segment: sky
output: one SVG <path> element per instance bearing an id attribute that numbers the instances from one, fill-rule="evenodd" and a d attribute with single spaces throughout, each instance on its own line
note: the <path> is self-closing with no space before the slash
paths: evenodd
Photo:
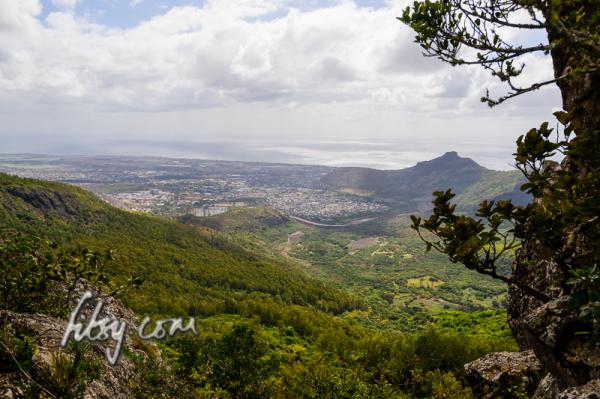
<path id="1" fill-rule="evenodd" d="M 548 87 L 491 109 L 479 101 L 487 87 L 494 93 L 503 94 L 503 86 L 479 67 L 451 67 L 435 59 L 423 57 L 410 29 L 396 20 L 409 1 L 373 0 L 93 0 L 0 0 L 0 153 L 147 155 L 374 167 L 388 169 L 405 167 L 453 150 L 493 169 L 510 169 L 515 138 L 552 117 L 552 112 L 561 106 L 557 87 Z M 531 54 L 525 58 L 527 66 L 523 80 L 552 78 L 550 58 Z M 513 42 L 537 42 L 545 39 L 516 32 L 505 33 Z"/>

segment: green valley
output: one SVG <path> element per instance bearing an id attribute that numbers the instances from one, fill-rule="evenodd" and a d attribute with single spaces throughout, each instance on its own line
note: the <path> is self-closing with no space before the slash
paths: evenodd
<path id="1" fill-rule="evenodd" d="M 426 314 L 453 310 L 472 311 L 503 308 L 507 289 L 504 284 L 448 262 L 441 254 L 433 252 L 425 253 L 423 244 L 414 230 L 410 228 L 410 218 L 404 214 L 380 218 L 358 225 L 350 225 L 344 228 L 319 228 L 302 224 L 272 210 L 261 208 L 250 208 L 237 210 L 209 218 L 184 217 L 186 223 L 216 227 L 236 237 L 238 243 L 253 251 L 260 251 L 274 257 L 284 257 L 300 266 L 310 275 L 328 284 L 351 293 L 365 302 L 368 308 L 358 313 L 370 322 L 400 329 L 419 328 L 419 323 L 408 322 L 414 318 L 419 321 Z M 253 228 L 244 228 L 244 223 Z"/>
<path id="2" fill-rule="evenodd" d="M 173 384 L 167 383 L 170 374 L 182 380 L 192 397 L 358 397 L 398 398 L 449 395 L 468 397 L 461 365 L 491 351 L 516 348 L 499 305 L 505 292 L 503 287 L 442 262 L 442 258 L 423 254 L 422 247 L 408 230 L 406 216 L 377 220 L 340 230 L 319 229 L 302 225 L 274 210 L 263 208 L 238 209 L 210 218 L 186 217 L 183 223 L 114 208 L 84 190 L 62 184 L 0 175 L 0 220 L 3 229 L 1 249 L 7 252 L 16 236 L 35 236 L 54 241 L 53 251 L 77 251 L 85 247 L 97 252 L 113 249 L 117 255 L 105 267 L 111 279 L 124 283 L 132 276 L 142 277 L 144 285 L 123 295 L 123 302 L 139 314 L 196 316 L 199 333 L 197 338 L 183 337 L 160 344 L 170 368 L 164 369 L 150 357 L 139 365 L 143 378 L 163 379 L 162 388 L 152 388 L 156 395 L 167 395 Z M 19 270 L 22 258 L 9 258 L 2 266 Z M 39 250 L 31 249 L 34 258 Z"/>

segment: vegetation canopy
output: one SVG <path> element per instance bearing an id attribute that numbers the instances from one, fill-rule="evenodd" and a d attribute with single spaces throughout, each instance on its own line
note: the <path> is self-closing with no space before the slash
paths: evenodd
<path id="1" fill-rule="evenodd" d="M 436 192 L 433 213 L 426 219 L 413 215 L 413 228 L 420 232 L 429 249 L 433 248 L 447 254 L 451 261 L 463 263 L 466 267 L 510 283 L 543 303 L 562 295 L 569 296 L 587 332 L 600 333 L 600 269 L 597 262 L 600 257 L 600 203 L 597 199 L 600 192 L 600 110 L 598 61 L 600 57 L 600 9 L 598 1 L 500 1 L 496 0 L 419 2 L 406 9 L 400 20 L 416 31 L 416 42 L 422 46 L 427 56 L 435 56 L 452 65 L 477 64 L 488 70 L 510 89 L 506 95 L 493 100 L 488 93 L 481 99 L 492 107 L 511 98 L 556 82 L 561 91 L 564 111 L 556 112 L 557 128 L 551 128 L 547 122 L 519 137 L 515 156 L 516 166 L 528 180 L 520 188 L 533 195 L 535 201 L 525 206 L 517 206 L 508 201 L 486 201 L 481 204 L 475 218 L 457 214 L 452 191 Z M 554 78 L 519 86 L 514 80 L 524 71 L 526 65 L 517 63 L 522 56 L 538 52 L 551 55 L 554 69 Z M 552 270 L 551 282 L 544 290 L 520 278 L 515 268 L 542 268 Z M 540 30 L 548 40 L 531 46 L 509 41 L 506 33 L 515 30 Z M 517 256 L 512 276 L 497 273 L 497 261 L 506 253 L 516 250 Z M 562 157 L 560 165 L 555 160 Z"/>

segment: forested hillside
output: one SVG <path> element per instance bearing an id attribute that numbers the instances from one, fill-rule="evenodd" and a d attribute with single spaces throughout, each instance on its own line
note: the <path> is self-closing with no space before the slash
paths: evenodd
<path id="1" fill-rule="evenodd" d="M 361 224 L 337 228 L 315 228 L 290 219 L 271 209 L 259 208 L 235 209 L 213 217 L 182 217 L 185 223 L 216 228 L 235 238 L 237 242 L 249 250 L 292 261 L 312 276 L 331 286 L 341 289 L 362 299 L 367 306 L 360 314 L 371 323 L 381 323 L 405 331 L 417 328 L 423 317 L 445 311 L 472 311 L 492 309 L 499 311 L 504 308 L 506 293 L 505 284 L 461 267 L 448 261 L 444 256 L 436 252 L 425 252 L 418 234 L 410 226 L 410 217 L 405 214 L 386 215 Z M 510 270 L 510 258 L 502 259 L 504 274 Z"/>
<path id="2" fill-rule="evenodd" d="M 282 304 L 311 305 L 321 309 L 337 313 L 361 306 L 359 301 L 307 277 L 305 273 L 288 263 L 250 253 L 216 233 L 145 215 L 122 211 L 105 204 L 89 192 L 70 186 L 0 175 L 0 191 L 2 198 L 0 218 L 3 227 L 47 238 L 67 247 L 93 247 L 98 250 L 114 249 L 117 255 L 110 271 L 116 278 L 123 279 L 131 275 L 144 276 L 146 289 L 134 298 L 127 298 L 127 303 L 139 311 L 155 313 L 182 313 L 207 315 L 225 312 L 225 303 L 234 308 L 237 301 L 275 299 Z"/>
<path id="3" fill-rule="evenodd" d="M 132 276 L 142 277 L 145 281 L 139 289 L 130 291 L 122 298 L 137 314 L 196 316 L 199 335 L 183 337 L 161 344 L 164 360 L 170 365 L 168 370 L 150 361 L 135 362 L 137 376 L 152 388 L 151 394 L 136 393 L 137 398 L 174 394 L 173 373 L 194 397 L 248 398 L 265 397 L 298 398 L 342 397 L 374 398 L 435 397 L 469 397 L 461 365 L 490 351 L 513 349 L 514 343 L 508 332 L 502 312 L 486 311 L 470 315 L 459 312 L 449 312 L 421 320 L 420 332 L 410 333 L 365 323 L 362 316 L 369 304 L 341 288 L 330 288 L 324 283 L 310 277 L 291 261 L 278 259 L 259 247 L 254 251 L 240 247 L 225 233 L 116 209 L 103 203 L 86 191 L 66 185 L 0 175 L 0 219 L 3 228 L 0 249 L 3 254 L 3 274 L 19 279 L 19 268 L 43 267 L 43 256 L 36 266 L 23 262 L 28 252 L 36 258 L 41 253 L 87 248 L 98 253 L 110 248 L 116 250 L 116 257 L 105 265 L 110 278 L 122 283 Z M 29 344 L 28 332 L 9 339 L 1 355 L 10 371 L 18 371 L 10 360 L 14 354 L 29 360 L 37 349 Z M 28 242 L 17 237 L 36 236 L 54 241 L 55 245 L 24 249 L 23 256 L 15 258 L 6 251 Z M 54 315 L 44 299 L 37 311 Z M 3 301 L 0 307 L 19 311 L 11 301 Z M 44 298 L 45 290 L 35 289 L 35 298 Z M 269 222 L 275 216 L 267 211 Z"/>

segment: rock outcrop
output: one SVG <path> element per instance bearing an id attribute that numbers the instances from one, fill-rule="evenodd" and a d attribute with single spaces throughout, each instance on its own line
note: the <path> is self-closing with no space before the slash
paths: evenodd
<path id="1" fill-rule="evenodd" d="M 4 337 L 12 337 L 25 335 L 36 344 L 28 369 L 39 375 L 56 373 L 58 359 L 62 357 L 73 361 L 74 355 L 60 346 L 60 342 L 67 326 L 67 321 L 40 314 L 26 314 L 5 310 L 0 310 L 0 330 L 5 332 Z M 124 352 L 130 356 L 122 356 L 114 366 L 110 365 L 105 356 L 105 345 L 100 342 L 89 343 L 91 350 L 86 351 L 86 355 L 100 368 L 98 377 L 85 386 L 84 398 L 91 399 L 127 398 L 132 397 L 132 388 L 139 377 L 136 373 L 131 354 L 146 356 L 146 352 L 137 347 L 131 336 L 127 336 L 124 343 Z M 23 384 L 34 384 L 30 377 L 31 372 L 26 374 L 22 371 L 2 372 L 0 368 L 0 398 L 18 398 L 23 396 Z M 103 296 L 104 309 L 101 317 L 117 318 L 125 321 L 128 325 L 128 331 L 134 330 L 138 324 L 134 313 L 115 298 Z M 156 349 L 151 343 L 144 343 L 144 350 Z M 75 299 L 80 298 L 85 286 L 78 287 L 78 292 Z M 84 312 L 88 317 L 92 310 L 89 306 Z"/>
<path id="2" fill-rule="evenodd" d="M 567 389 L 558 395 L 558 399 L 600 399 L 600 379 L 595 379 L 581 386 L 571 388 Z"/>
<path id="3" fill-rule="evenodd" d="M 76 201 L 70 196 L 61 194 L 60 192 L 39 188 L 35 189 L 22 187 L 13 187 L 8 189 L 8 192 L 14 196 L 20 198 L 26 203 L 37 209 L 48 212 L 54 212 L 61 217 L 66 219 L 73 218 L 78 214 L 76 207 Z"/>
<path id="4" fill-rule="evenodd" d="M 553 280 L 560 277 L 560 273 L 552 262 L 544 259 L 543 249 L 532 248 L 530 243 L 522 249 L 513 266 L 513 275 L 539 290 L 550 294 L 553 299 L 545 303 L 526 294 L 515 286 L 509 286 L 508 303 L 508 321 L 522 352 L 509 354 L 505 353 L 493 353 L 466 365 L 465 370 L 476 397 L 487 398 L 510 398 L 512 390 L 523 388 L 522 392 L 535 399 L 578 398 L 600 398 L 600 343 L 589 339 L 589 335 L 579 332 L 589 330 L 589 326 L 581 325 L 567 295 L 554 285 Z M 522 257 L 533 253 L 539 261 L 533 265 Z M 510 387 L 511 382 L 516 385 Z"/>
<path id="5" fill-rule="evenodd" d="M 476 397 L 484 398 L 507 397 L 516 390 L 531 396 L 535 391 L 544 373 L 542 366 L 532 351 L 527 351 L 523 352 L 502 352 L 492 353 L 465 365 L 466 377 Z"/>

